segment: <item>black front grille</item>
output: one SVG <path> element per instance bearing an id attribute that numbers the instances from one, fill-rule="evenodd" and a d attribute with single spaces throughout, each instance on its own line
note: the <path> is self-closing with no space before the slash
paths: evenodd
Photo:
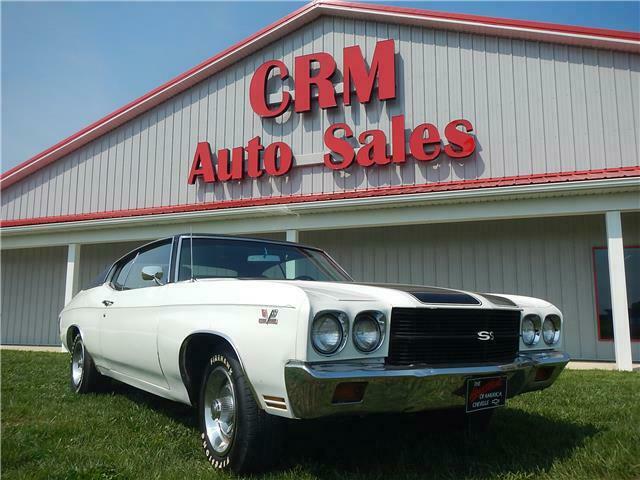
<path id="1" fill-rule="evenodd" d="M 461 308 L 436 309 L 418 308 L 393 308 L 391 317 L 389 354 L 386 362 L 391 365 L 434 364 L 458 364 L 501 363 L 510 362 L 516 357 L 519 347 L 520 311 Z M 492 335 L 494 339 L 480 340 L 480 331 L 483 336 Z"/>

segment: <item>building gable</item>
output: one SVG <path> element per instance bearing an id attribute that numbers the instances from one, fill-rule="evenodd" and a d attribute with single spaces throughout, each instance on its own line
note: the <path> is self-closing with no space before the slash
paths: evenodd
<path id="1" fill-rule="evenodd" d="M 474 28 L 463 31 L 388 21 L 375 21 L 339 14 L 319 16 L 241 59 L 12 184 L 3 187 L 2 218 L 5 226 L 277 203 L 484 186 L 638 174 L 640 56 L 633 52 L 489 35 Z M 291 68 L 297 56 L 328 51 L 338 66 L 337 80 L 342 78 L 343 48 L 358 44 L 369 63 L 378 41 L 394 39 L 397 98 L 380 101 L 376 96 L 366 105 L 354 100 L 348 107 L 339 102 L 336 108 L 323 110 L 313 101 L 310 112 L 294 113 L 292 107 L 282 117 L 262 118 L 251 109 L 248 91 L 254 71 L 266 61 L 278 59 Z M 442 133 L 452 120 L 467 119 L 473 127 L 475 151 L 467 158 L 452 158 L 444 153 L 429 162 L 408 156 L 405 162 L 366 167 L 356 164 L 344 170 L 331 170 L 322 161 L 328 150 L 323 137 L 328 126 L 343 122 L 353 129 L 355 137 L 370 129 L 382 130 L 391 150 L 392 118 L 403 115 L 407 148 L 411 130 L 420 124 L 431 123 Z M 187 183 L 198 142 L 209 142 L 215 163 L 218 150 L 244 146 L 258 135 L 263 146 L 280 141 L 292 147 L 293 167 L 286 175 L 249 178 L 240 181 Z M 275 78 L 268 83 L 268 94 L 278 100 L 281 84 Z M 289 78 L 284 88 L 292 88 Z"/>

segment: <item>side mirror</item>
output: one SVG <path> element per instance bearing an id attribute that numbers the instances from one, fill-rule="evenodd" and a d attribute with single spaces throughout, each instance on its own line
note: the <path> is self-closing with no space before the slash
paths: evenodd
<path id="1" fill-rule="evenodd" d="M 143 280 L 148 281 L 152 280 L 158 285 L 164 285 L 161 281 L 163 276 L 163 272 L 162 267 L 158 266 L 144 266 L 141 272 L 141 276 Z"/>

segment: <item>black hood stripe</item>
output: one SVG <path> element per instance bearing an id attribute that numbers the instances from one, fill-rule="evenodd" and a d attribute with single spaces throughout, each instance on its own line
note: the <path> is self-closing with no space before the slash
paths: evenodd
<path id="1" fill-rule="evenodd" d="M 410 294 L 423 303 L 469 305 L 480 305 L 481 302 L 469 294 L 455 290 L 437 287 L 397 284 L 373 283 L 361 283 L 361 285 L 371 286 L 399 290 Z"/>

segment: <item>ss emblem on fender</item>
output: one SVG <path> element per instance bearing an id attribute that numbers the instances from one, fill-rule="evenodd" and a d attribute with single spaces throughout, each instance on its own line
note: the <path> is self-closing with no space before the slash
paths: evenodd
<path id="1" fill-rule="evenodd" d="M 494 335 L 493 331 L 478 331 L 477 334 L 477 339 L 483 341 L 494 340 Z"/>

